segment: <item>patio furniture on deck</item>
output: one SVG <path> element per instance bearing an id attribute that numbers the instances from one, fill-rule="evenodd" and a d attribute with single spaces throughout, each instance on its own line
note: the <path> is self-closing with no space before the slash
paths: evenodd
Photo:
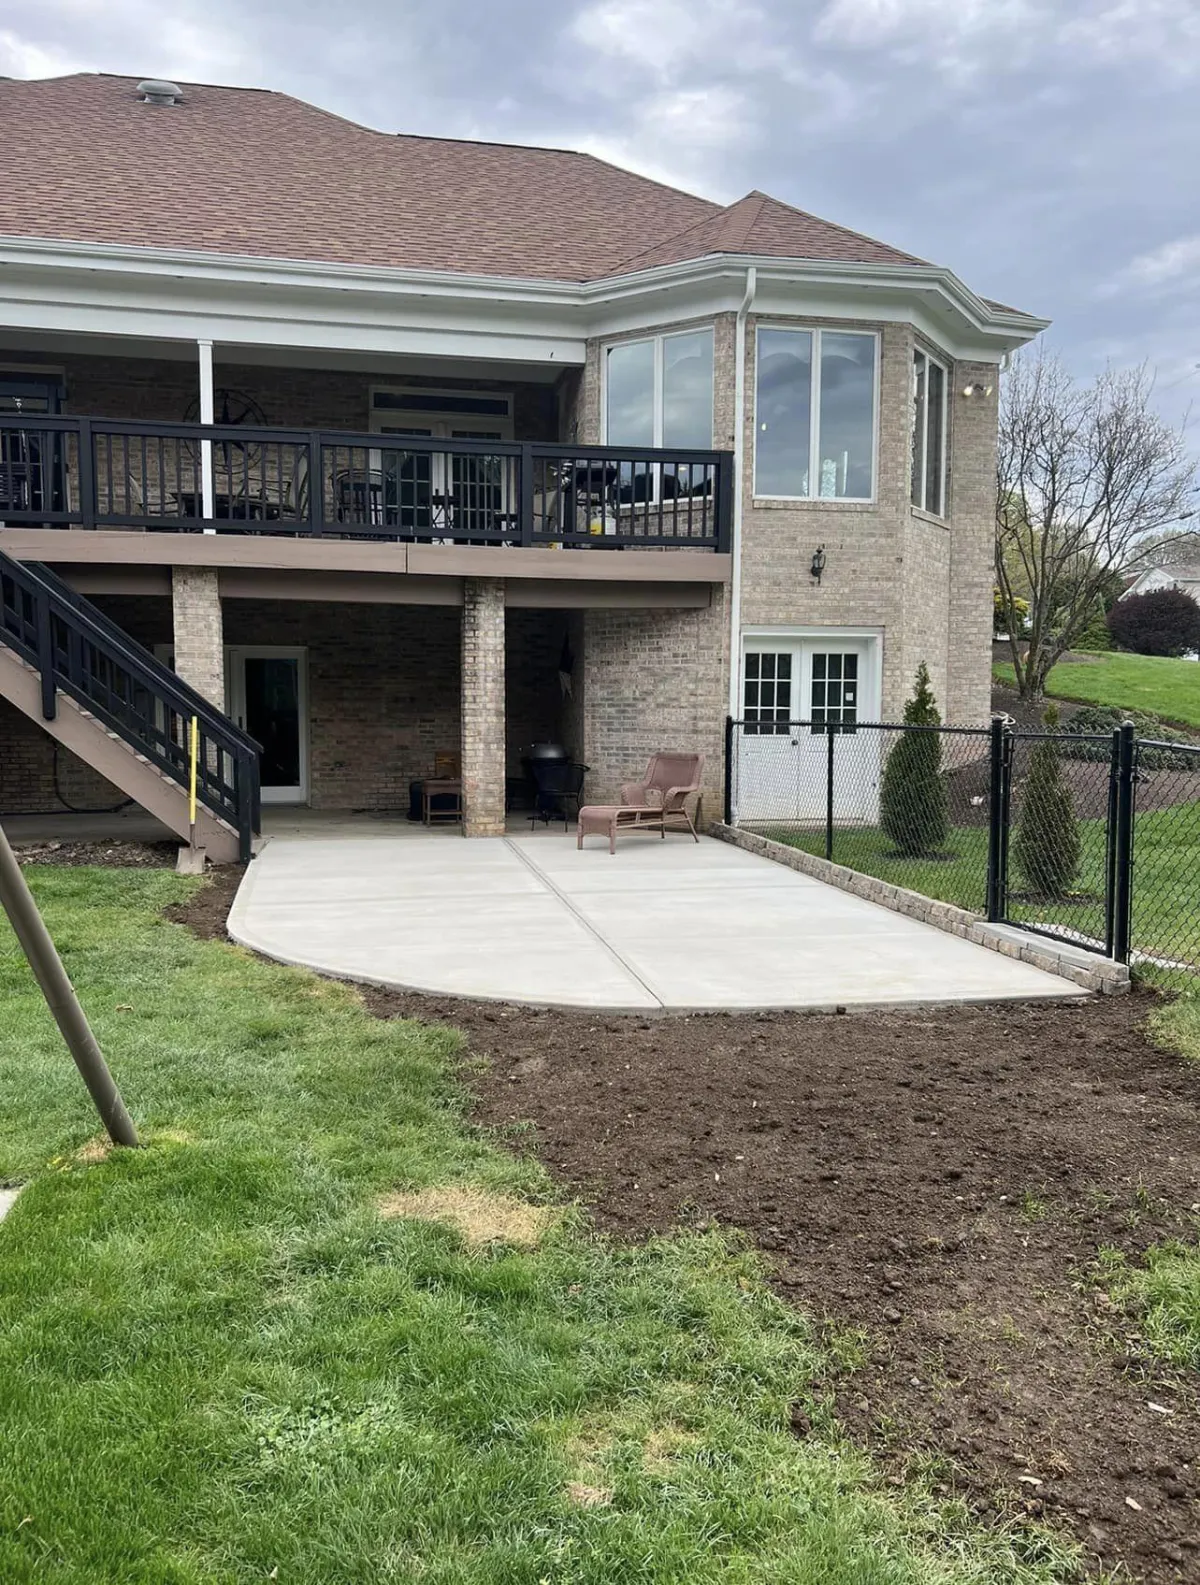
<path id="1" fill-rule="evenodd" d="M 615 854 L 617 830 L 621 828 L 639 828 L 659 831 L 664 840 L 669 821 L 675 829 L 688 829 L 697 843 L 698 837 L 688 802 L 699 798 L 704 756 L 692 754 L 660 753 L 651 757 L 644 781 L 622 785 L 620 805 L 588 805 L 578 811 L 577 848 L 582 848 L 584 836 L 591 834 L 608 835 L 610 854 Z"/>

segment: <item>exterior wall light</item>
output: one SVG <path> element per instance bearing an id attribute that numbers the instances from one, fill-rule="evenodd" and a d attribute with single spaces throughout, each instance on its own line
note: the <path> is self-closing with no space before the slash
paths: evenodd
<path id="1" fill-rule="evenodd" d="M 976 396 L 991 397 L 993 390 L 993 386 L 974 383 L 966 385 L 963 389 L 962 394 L 965 398 L 971 398 Z"/>
<path id="2" fill-rule="evenodd" d="M 813 553 L 811 564 L 811 575 L 819 587 L 826 564 L 826 556 L 825 547 L 822 543 Z"/>

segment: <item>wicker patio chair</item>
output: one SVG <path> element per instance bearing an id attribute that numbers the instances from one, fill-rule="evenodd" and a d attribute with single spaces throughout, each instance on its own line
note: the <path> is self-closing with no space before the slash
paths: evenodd
<path id="1" fill-rule="evenodd" d="M 704 755 L 661 752 L 652 756 L 643 782 L 624 784 L 621 789 L 621 805 L 637 808 L 654 808 L 659 814 L 657 824 L 664 838 L 668 822 L 673 822 L 676 829 L 689 829 L 695 841 L 699 840 L 689 803 L 699 799 L 704 761 Z M 640 824 L 651 823 L 643 819 Z"/>

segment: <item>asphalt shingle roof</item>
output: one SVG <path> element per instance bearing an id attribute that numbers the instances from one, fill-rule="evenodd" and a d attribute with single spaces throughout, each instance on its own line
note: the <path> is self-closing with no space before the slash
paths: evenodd
<path id="1" fill-rule="evenodd" d="M 0 114 L 6 129 L 0 234 L 370 266 L 389 266 L 544 279 L 587 280 L 723 252 L 911 266 L 921 260 L 754 192 L 727 208 L 577 152 L 380 133 L 278 92 L 185 84 L 180 104 L 161 107 L 140 102 L 134 77 L 80 74 L 45 80 L 0 80 Z"/>

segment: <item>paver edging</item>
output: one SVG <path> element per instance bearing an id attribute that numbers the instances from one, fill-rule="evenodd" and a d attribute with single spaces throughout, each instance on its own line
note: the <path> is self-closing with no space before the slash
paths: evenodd
<path id="1" fill-rule="evenodd" d="M 1067 980 L 1087 990 L 1107 995 L 1122 994 L 1131 988 L 1128 966 L 1099 956 L 1084 965 L 1050 939 L 1031 935 L 1016 941 L 1004 933 L 1004 927 L 992 925 L 968 911 L 850 869 L 755 833 L 714 821 L 707 826 L 708 835 L 907 916 Z"/>

